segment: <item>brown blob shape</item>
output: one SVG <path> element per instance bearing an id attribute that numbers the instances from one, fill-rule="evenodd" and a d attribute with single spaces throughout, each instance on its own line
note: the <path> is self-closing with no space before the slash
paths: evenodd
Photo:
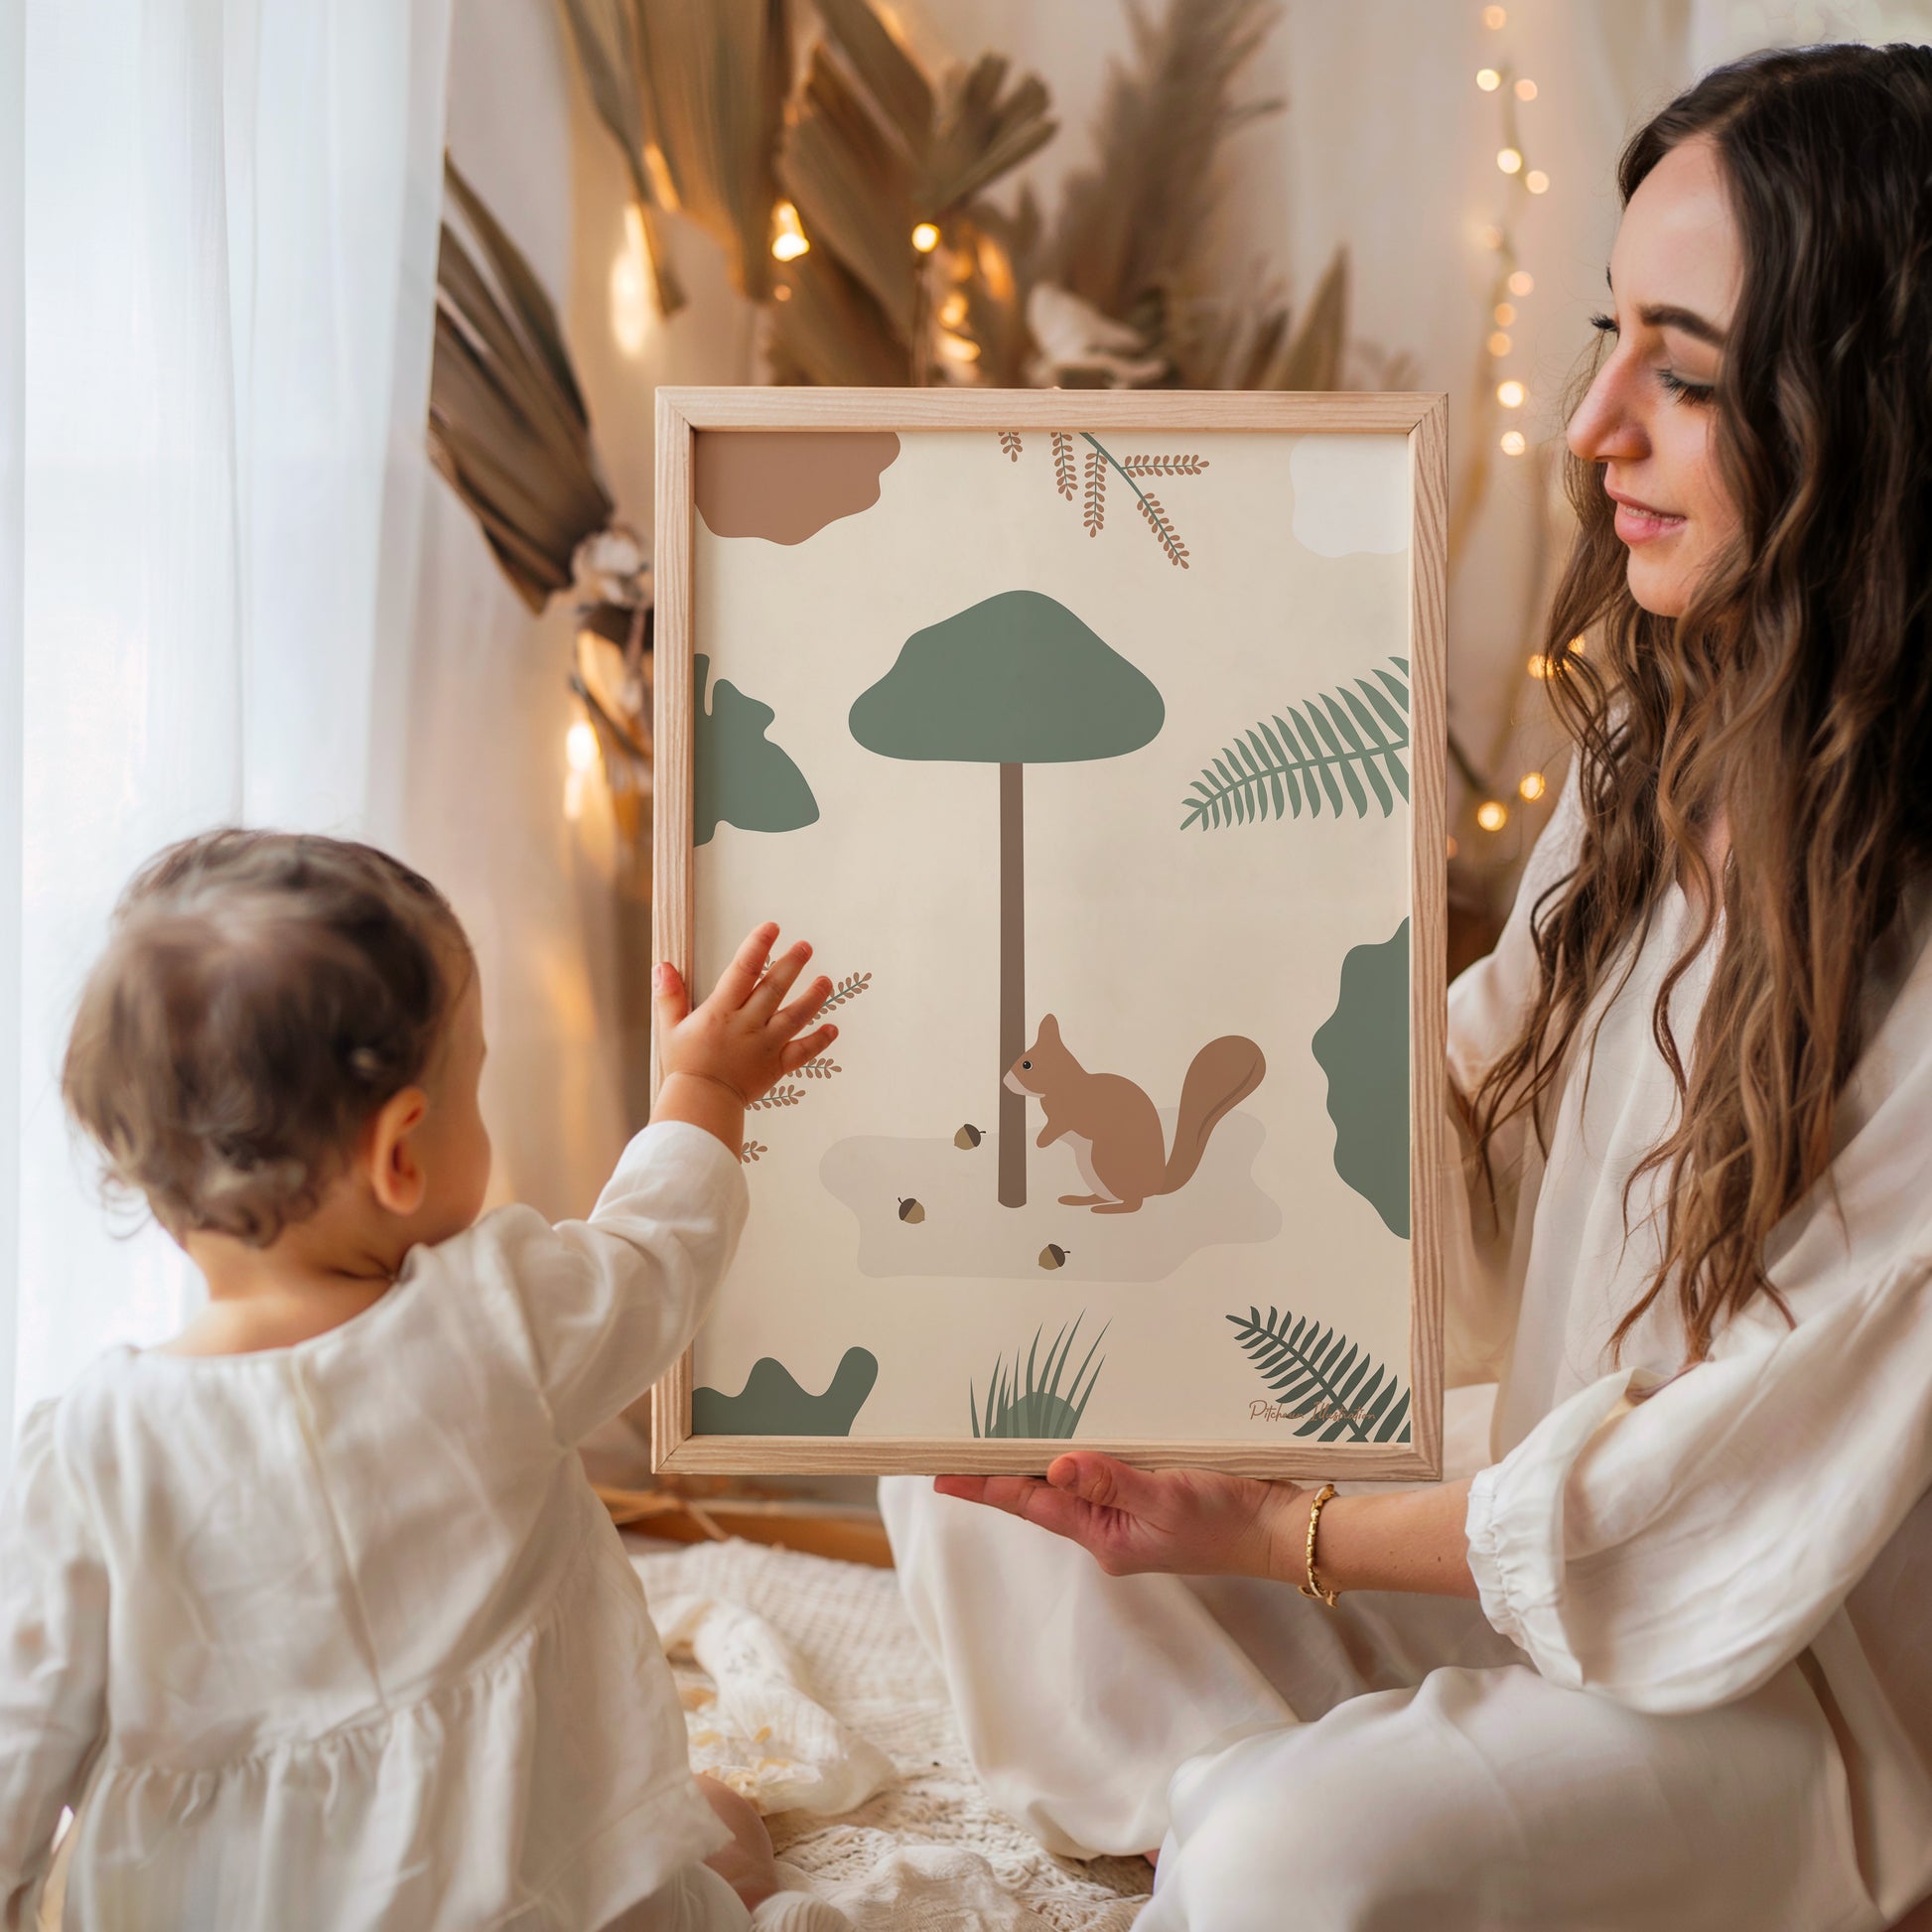
<path id="1" fill-rule="evenodd" d="M 694 436 L 695 500 L 706 526 L 719 537 L 760 537 L 786 546 L 802 542 L 834 520 L 864 511 L 879 500 L 881 476 L 899 454 L 899 438 L 893 432 L 782 432 L 708 430 Z"/>

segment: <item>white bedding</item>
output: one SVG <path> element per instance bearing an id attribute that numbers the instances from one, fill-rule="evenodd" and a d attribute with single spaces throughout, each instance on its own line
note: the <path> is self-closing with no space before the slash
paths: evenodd
<path id="1" fill-rule="evenodd" d="M 802 1886 L 840 1906 L 861 1932 L 1126 1932 L 1152 1887 L 1145 1862 L 1109 1859 L 1083 1863 L 1052 1857 L 1015 1823 L 993 1811 L 972 1772 L 939 1676 L 904 1613 L 893 1573 L 735 1541 L 633 1555 L 683 1695 L 694 1765 L 742 1789 L 765 1813 L 779 1857 Z"/>

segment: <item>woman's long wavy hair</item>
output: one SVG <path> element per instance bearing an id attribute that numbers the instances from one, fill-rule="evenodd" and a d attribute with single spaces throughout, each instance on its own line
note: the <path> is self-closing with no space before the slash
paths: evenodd
<path id="1" fill-rule="evenodd" d="M 1567 484 L 1582 527 L 1550 617 L 1547 690 L 1577 751 L 1585 834 L 1575 871 L 1540 897 L 1531 916 L 1541 987 L 1522 1035 L 1480 1081 L 1468 1112 L 1493 1202 L 1491 1138 L 1525 1108 L 1547 1153 L 1543 1102 L 1600 989 L 1623 984 L 1680 864 L 1704 915 L 1665 975 L 1651 1029 L 1679 1092 L 1675 1125 L 1625 1182 L 1624 1217 L 1638 1176 L 1667 1166 L 1662 1263 L 1613 1335 L 1613 1352 L 1674 1279 L 1692 1361 L 1705 1357 L 1716 1329 L 1760 1293 L 1788 1311 L 1764 1270 L 1766 1239 L 1830 1166 L 1837 1099 L 1863 1047 L 1864 973 L 1932 849 L 1932 49 L 1824 48 L 1762 56 L 1711 72 L 1632 138 L 1618 169 L 1625 204 L 1666 152 L 1697 136 L 1715 143 L 1741 244 L 1743 275 L 1716 388 L 1714 442 L 1740 528 L 1677 620 L 1649 614 L 1633 601 L 1598 465 L 1571 459 Z M 1712 933 L 1721 893 L 1724 933 L 1686 1066 L 1668 1021 L 1670 995 Z M 1718 883 L 1700 848 L 1721 804 L 1728 819 L 1730 859 Z"/>

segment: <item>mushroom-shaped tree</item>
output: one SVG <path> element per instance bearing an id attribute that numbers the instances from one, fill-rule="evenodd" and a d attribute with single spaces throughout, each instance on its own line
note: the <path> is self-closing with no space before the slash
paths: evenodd
<path id="1" fill-rule="evenodd" d="M 1040 593 L 1022 590 L 998 594 L 908 637 L 889 674 L 865 691 L 852 706 L 849 725 L 857 743 L 882 756 L 910 760 L 984 762 L 999 766 L 1000 878 L 1000 1088 L 998 1096 L 998 1185 L 1000 1202 L 1013 1208 L 1026 1205 L 1025 1096 L 1004 1085 L 1004 1072 L 1026 1049 L 1023 768 L 1029 762 L 1070 762 L 1118 757 L 1148 745 L 1163 728 L 1166 706 L 1153 683 L 1061 603 Z"/>

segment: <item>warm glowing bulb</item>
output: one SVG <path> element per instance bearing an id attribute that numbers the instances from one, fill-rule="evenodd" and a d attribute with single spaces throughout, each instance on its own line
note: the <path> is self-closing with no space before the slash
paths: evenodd
<path id="1" fill-rule="evenodd" d="M 1514 175 L 1523 168 L 1523 157 L 1520 151 L 1513 147 L 1504 147 L 1497 154 L 1496 163 L 1499 169 L 1507 175 Z"/>
<path id="2" fill-rule="evenodd" d="M 1506 302 L 1496 304 L 1493 313 L 1493 318 L 1497 325 L 1504 328 L 1511 326 L 1517 320 L 1517 311 L 1513 305 Z"/>
<path id="3" fill-rule="evenodd" d="M 1534 81 L 1526 77 L 1517 80 L 1514 84 L 1514 91 L 1518 99 L 1526 102 L 1536 99 L 1538 90 Z"/>
<path id="4" fill-rule="evenodd" d="M 1514 457 L 1523 454 L 1527 446 L 1526 438 L 1521 431 L 1512 429 L 1504 433 L 1500 439 L 1500 447 L 1505 454 Z"/>
<path id="5" fill-rule="evenodd" d="M 566 756 L 568 764 L 573 771 L 587 772 L 596 762 L 598 756 L 598 746 L 595 732 L 588 720 L 580 719 L 571 724 L 566 735 Z"/>
<path id="6" fill-rule="evenodd" d="M 1521 406 L 1526 399 L 1527 391 L 1521 381 L 1512 378 L 1505 380 L 1498 384 L 1496 391 L 1497 401 L 1507 408 L 1516 408 Z"/>
<path id="7" fill-rule="evenodd" d="M 1507 822 L 1508 814 L 1507 809 L 1499 800 L 1487 799 L 1480 804 L 1475 815 L 1477 823 L 1484 831 L 1493 832 L 1500 830 Z"/>
<path id="8" fill-rule="evenodd" d="M 772 256 L 783 263 L 793 260 L 809 252 L 810 243 L 803 233 L 795 206 L 788 201 L 779 201 L 773 208 L 773 237 L 769 247 Z"/>
<path id="9" fill-rule="evenodd" d="M 1587 646 L 1587 637 L 1580 634 L 1570 640 L 1569 649 L 1575 653 L 1582 654 L 1586 652 Z"/>
<path id="10" fill-rule="evenodd" d="M 1477 86 L 1485 92 L 1495 91 L 1500 85 L 1502 76 L 1495 68 L 1486 67 L 1479 69 L 1475 77 Z"/>
<path id="11" fill-rule="evenodd" d="M 1520 269 L 1511 273 L 1507 282 L 1507 287 L 1512 294 L 1521 297 L 1529 295 L 1534 289 L 1534 280 L 1530 273 Z"/>
<path id="12" fill-rule="evenodd" d="M 786 302 L 791 299 L 792 291 L 790 287 L 783 283 L 777 283 L 772 290 L 773 300 L 777 302 Z"/>
<path id="13" fill-rule="evenodd" d="M 914 249 L 923 254 L 930 253 L 936 247 L 940 237 L 940 232 L 937 226 L 929 221 L 921 221 L 911 230 L 911 241 Z"/>
<path id="14" fill-rule="evenodd" d="M 1493 31 L 1499 30 L 1506 24 L 1507 14 L 1503 6 L 1493 4 L 1484 7 L 1481 18 L 1484 26 Z"/>
<path id="15" fill-rule="evenodd" d="M 1494 358 L 1500 358 L 1508 354 L 1512 346 L 1512 338 L 1505 332 L 1499 330 L 1494 332 L 1487 338 L 1486 345 L 1489 354 Z"/>
<path id="16" fill-rule="evenodd" d="M 1546 172 L 1539 170 L 1531 170 L 1525 177 L 1525 188 L 1533 195 L 1543 195 L 1548 189 L 1551 183 Z"/>
<path id="17" fill-rule="evenodd" d="M 1493 223 L 1485 223 L 1476 230 L 1476 237 L 1480 245 L 1486 249 L 1495 250 L 1502 248 L 1503 236 L 1501 229 Z"/>
<path id="18" fill-rule="evenodd" d="M 968 307 L 967 298 L 963 292 L 956 291 L 949 295 L 939 309 L 939 320 L 947 329 L 956 329 L 965 321 Z"/>
<path id="19" fill-rule="evenodd" d="M 1543 679 L 1548 676 L 1548 661 L 1543 653 L 1535 653 L 1528 660 L 1527 669 L 1532 678 Z"/>
<path id="20" fill-rule="evenodd" d="M 1531 771 L 1523 775 L 1518 784 L 1519 795 L 1526 801 L 1532 802 L 1541 797 L 1545 789 L 1545 778 L 1541 772 Z"/>

